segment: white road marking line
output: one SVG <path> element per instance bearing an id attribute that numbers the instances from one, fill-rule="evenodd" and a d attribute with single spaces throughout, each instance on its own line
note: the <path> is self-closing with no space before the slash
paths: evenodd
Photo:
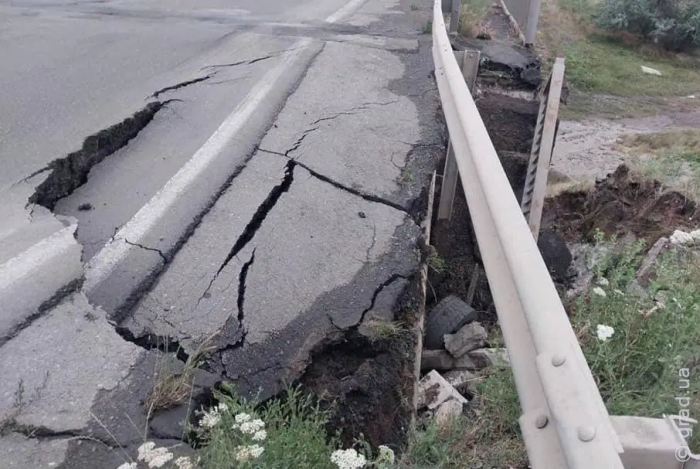
<path id="1" fill-rule="evenodd" d="M 114 270 L 127 256 L 130 250 L 134 248 L 133 244 L 138 244 L 177 201 L 180 194 L 184 193 L 208 167 L 221 151 L 233 140 L 240 129 L 257 109 L 259 105 L 275 87 L 289 67 L 304 54 L 313 41 L 308 37 L 295 42 L 283 56 L 279 64 L 264 75 L 243 100 L 224 121 L 214 133 L 181 169 L 142 207 L 87 264 L 84 291 L 90 292 L 104 282 Z M 367 0 L 352 0 L 326 19 L 330 23 L 336 23 L 352 13 Z M 128 239 L 131 245 L 123 241 Z"/>

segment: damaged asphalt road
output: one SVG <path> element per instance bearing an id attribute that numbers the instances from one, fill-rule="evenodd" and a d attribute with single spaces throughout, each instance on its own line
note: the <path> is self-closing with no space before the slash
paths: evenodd
<path id="1" fill-rule="evenodd" d="M 195 407 L 211 405 L 214 386 L 231 380 L 243 394 L 271 397 L 296 381 L 320 395 L 329 390 L 368 415 L 391 409 L 391 416 L 367 432 L 398 439 L 410 409 L 397 396 L 411 394 L 412 355 L 366 345 L 362 330 L 374 320 L 396 321 L 409 327 L 421 299 L 413 296 L 423 255 L 418 248 L 430 177 L 444 149 L 431 66 L 429 37 L 420 35 L 424 14 L 405 1 L 292 0 L 283 7 L 269 2 L 240 2 L 240 9 L 221 10 L 210 0 L 174 13 L 155 0 L 141 2 L 55 4 L 41 12 L 30 6 L 0 6 L 0 14 L 13 19 L 13 31 L 37 57 L 23 61 L 15 51 L 0 50 L 0 59 L 17 66 L 17 76 L 0 74 L 0 89 L 17 89 L 17 94 L 0 93 L 0 105 L 12 111 L 0 123 L 9 138 L 0 151 L 10 169 L 0 177 L 0 241 L 0 294 L 15 297 L 0 317 L 0 455 L 13 468 L 58 467 L 63 469 L 116 467 L 128 459 L 144 436 L 170 444 L 189 437 L 183 427 Z M 150 408 L 153 386 L 165 377 L 184 372 L 184 362 L 197 358 L 192 401 Z M 333 370 L 353 376 L 351 389 L 338 384 L 344 376 L 325 375 L 323 364 L 345 355 L 353 370 Z M 72 44 L 40 64 L 58 36 Z M 364 386 L 375 388 L 358 402 L 354 393 Z M 32 85 L 51 99 L 40 100 L 21 80 Z M 83 57 L 96 55 L 93 49 L 105 52 L 88 67 Z M 53 76 L 34 77 L 40 67 L 52 70 Z M 86 26 L 78 36 L 69 34 L 77 22 Z M 74 89 L 63 90 L 57 83 L 75 83 Z M 44 128 L 45 140 L 33 138 Z M 39 33 L 28 35 L 40 23 Z"/>

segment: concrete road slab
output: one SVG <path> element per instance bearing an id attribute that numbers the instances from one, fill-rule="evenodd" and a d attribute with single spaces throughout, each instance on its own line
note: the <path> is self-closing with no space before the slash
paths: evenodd
<path id="1" fill-rule="evenodd" d="M 401 59 L 391 52 L 348 44 L 328 43 L 305 79 L 278 117 L 276 125 L 261 142 L 260 148 L 283 154 L 296 159 L 316 171 L 344 185 L 405 205 L 410 197 L 406 192 L 401 194 L 402 184 L 414 176 L 404 170 L 408 154 L 421 138 L 421 130 L 415 105 L 408 97 L 399 95 L 389 90 L 390 84 L 404 75 L 405 71 Z"/>
<path id="2" fill-rule="evenodd" d="M 10 415 L 18 424 L 51 432 L 63 432 L 78 431 L 86 428 L 91 420 L 91 409 L 99 392 L 116 388 L 122 380 L 128 376 L 130 367 L 140 360 L 146 351 L 122 339 L 108 322 L 103 312 L 90 306 L 83 295 L 75 294 L 37 320 L 0 348 L 0 415 Z"/>
<path id="3" fill-rule="evenodd" d="M 248 225 L 275 187 L 283 182 L 287 160 L 278 156 L 258 152 L 241 172 L 231 187 L 225 192 L 206 216 L 188 242 L 177 254 L 151 290 L 141 301 L 130 317 L 123 324 L 137 337 L 149 334 L 169 337 L 176 341 L 189 353 L 193 352 L 199 343 L 221 328 L 230 316 L 237 317 L 238 283 L 240 268 L 246 262 L 237 256 L 224 265 L 232 248 L 244 234 Z"/>

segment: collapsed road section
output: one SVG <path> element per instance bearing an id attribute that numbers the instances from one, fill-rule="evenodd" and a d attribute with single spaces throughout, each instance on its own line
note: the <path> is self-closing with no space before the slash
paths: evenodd
<path id="1" fill-rule="evenodd" d="M 223 381 L 231 381 L 242 394 L 270 397 L 296 382 L 326 401 L 341 404 L 333 422 L 344 422 L 346 442 L 363 432 L 373 444 L 401 443 L 412 412 L 414 353 L 414 322 L 423 302 L 416 285 L 425 256 L 420 247 L 420 224 L 427 207 L 427 190 L 436 161 L 444 151 L 444 134 L 437 120 L 438 102 L 431 74 L 430 38 L 421 34 L 424 12 L 415 11 L 409 2 L 393 5 L 369 0 L 349 22 L 373 38 L 370 45 L 355 41 L 316 41 L 304 58 L 312 63 L 263 136 L 236 143 L 233 156 L 246 153 L 244 164 L 221 163 L 206 173 L 220 189 L 204 208 L 165 213 L 168 225 L 187 235 L 139 238 L 112 236 L 107 244 L 123 243 L 139 253 L 141 261 L 118 266 L 119 276 L 102 281 L 98 294 L 88 286 L 75 285 L 12 330 L 0 347 L 0 453 L 17 468 L 46 466 L 77 469 L 118 467 L 145 437 L 169 446 L 190 438 L 186 425 L 194 409 L 212 404 L 212 390 Z M 160 90 L 173 100 L 212 81 L 201 73 Z M 71 204 L 79 208 L 77 193 L 97 194 L 99 173 L 87 168 L 87 183 L 72 190 Z M 37 206 L 37 213 L 69 226 L 80 240 L 81 223 Z M 170 116 L 161 109 L 138 137 L 141 142 Z M 66 199 L 51 196 L 45 206 L 67 208 Z M 392 324 L 397 335 L 378 333 L 375 324 Z M 79 244 L 72 239 L 72 261 L 80 257 Z M 93 259 L 98 247 L 87 245 Z M 85 207 L 85 217 L 95 212 Z"/>

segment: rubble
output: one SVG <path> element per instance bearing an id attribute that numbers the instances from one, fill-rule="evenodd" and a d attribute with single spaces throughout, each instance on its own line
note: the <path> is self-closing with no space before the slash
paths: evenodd
<path id="1" fill-rule="evenodd" d="M 445 335 L 444 340 L 445 347 L 450 354 L 455 358 L 459 358 L 471 351 L 484 346 L 488 337 L 486 330 L 481 324 L 474 322 L 466 325 L 460 329 L 457 333 Z"/>

